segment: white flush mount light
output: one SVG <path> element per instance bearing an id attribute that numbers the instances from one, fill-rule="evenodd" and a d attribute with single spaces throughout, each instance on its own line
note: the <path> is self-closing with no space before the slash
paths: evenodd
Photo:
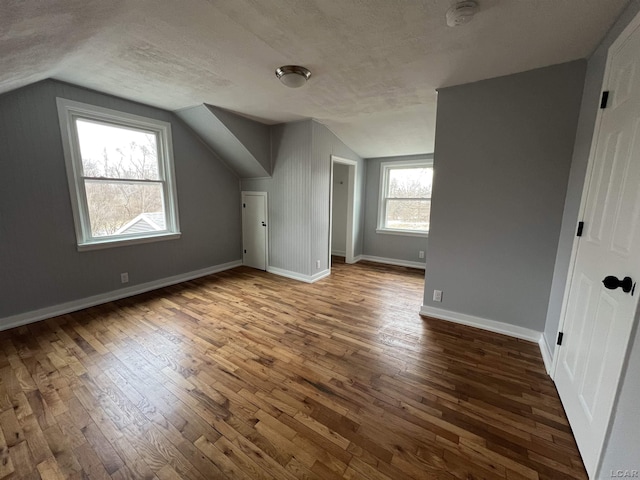
<path id="1" fill-rule="evenodd" d="M 478 10 L 478 2 L 474 0 L 462 0 L 454 3 L 446 14 L 446 21 L 448 26 L 455 27 L 464 25 L 470 22 L 475 14 Z"/>
<path id="2" fill-rule="evenodd" d="M 288 65 L 286 66 L 282 66 L 276 69 L 275 73 L 278 79 L 286 86 L 292 88 L 298 88 L 304 85 L 311 75 L 311 72 L 307 68 L 294 65 Z"/>

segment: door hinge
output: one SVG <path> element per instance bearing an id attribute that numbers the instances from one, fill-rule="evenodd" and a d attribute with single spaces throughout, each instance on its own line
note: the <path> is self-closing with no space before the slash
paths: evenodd
<path id="1" fill-rule="evenodd" d="M 605 109 L 607 106 L 609 95 L 610 92 L 608 91 L 603 91 L 602 94 L 600 107 L 601 109 Z"/>
<path id="2" fill-rule="evenodd" d="M 557 345 L 562 345 L 563 336 L 563 332 L 559 332 L 558 335 L 557 341 Z"/>
<path id="3" fill-rule="evenodd" d="M 243 204 L 243 208 L 246 208 L 246 204 L 244 202 Z"/>
<path id="4" fill-rule="evenodd" d="M 245 248 L 244 251 L 245 255 L 247 252 L 247 251 Z"/>
<path id="5" fill-rule="evenodd" d="M 581 237 L 583 233 L 584 226 L 584 222 L 582 221 L 581 220 L 578 224 L 577 232 L 576 236 L 579 237 Z"/>

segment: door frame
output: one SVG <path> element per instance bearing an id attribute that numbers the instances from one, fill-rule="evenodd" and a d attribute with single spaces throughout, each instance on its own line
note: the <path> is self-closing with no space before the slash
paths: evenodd
<path id="1" fill-rule="evenodd" d="M 333 194 L 334 166 L 336 163 L 348 166 L 347 195 L 347 210 L 345 254 L 345 263 L 352 264 L 356 262 L 355 255 L 355 240 L 354 231 L 355 233 L 354 222 L 356 217 L 355 204 L 355 198 L 357 185 L 358 163 L 356 161 L 333 155 L 331 155 L 330 160 L 331 164 L 330 173 L 329 212 L 328 260 L 329 271 L 331 267 L 332 226 L 333 218 L 332 212 L 333 204 Z"/>
<path id="2" fill-rule="evenodd" d="M 242 240 L 242 251 L 243 249 L 242 259 L 244 265 L 244 241 L 246 233 L 245 232 L 245 209 L 242 205 L 245 201 L 246 196 L 260 196 L 264 197 L 265 219 L 266 226 L 265 237 L 265 271 L 267 271 L 269 264 L 269 233 L 268 202 L 268 192 L 248 191 L 241 191 L 241 207 L 242 213 L 241 218 Z"/>
<path id="3" fill-rule="evenodd" d="M 602 125 L 603 109 L 598 108 L 590 148 L 589 157 L 582 190 L 579 211 L 576 223 L 584 218 L 589 190 L 593 174 L 596 152 Z M 611 71 L 612 54 L 640 27 L 640 12 L 629 23 L 608 49 L 605 70 L 599 92 L 603 91 L 609 86 Z M 566 321 L 569 296 L 574 279 L 577 256 L 579 238 L 574 235 L 567 276 L 556 337 L 564 328 Z M 617 377 L 612 409 L 609 413 L 607 423 L 609 427 L 604 437 L 595 461 L 596 467 L 595 473 L 598 473 L 601 465 L 603 451 L 608 437 L 613 416 L 619 395 L 619 386 L 624 368 L 624 365 L 619 372 L 614 372 Z M 559 352 L 557 347 L 554 352 L 550 373 L 551 378 L 555 380 L 557 371 L 559 367 Z M 625 350 L 624 357 L 628 356 L 631 337 L 621 346 Z"/>

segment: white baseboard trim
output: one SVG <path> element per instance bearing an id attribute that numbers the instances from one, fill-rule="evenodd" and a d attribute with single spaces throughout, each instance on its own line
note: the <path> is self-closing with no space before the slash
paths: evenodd
<path id="1" fill-rule="evenodd" d="M 460 313 L 424 305 L 420 308 L 420 315 L 441 319 L 494 332 L 538 343 L 542 333 L 534 330 L 497 321 Z"/>
<path id="2" fill-rule="evenodd" d="M 397 259 L 365 255 L 358 256 L 356 261 L 364 260 L 379 263 L 407 267 L 416 268 L 424 270 L 425 268 L 425 263 Z"/>
<path id="3" fill-rule="evenodd" d="M 234 268 L 242 265 L 242 260 L 235 261 L 177 275 L 97 295 L 15 315 L 0 319 L 0 331 L 36 322 L 45 319 L 69 313 L 105 303 L 136 295 L 164 287 L 180 283 Z"/>
<path id="4" fill-rule="evenodd" d="M 267 267 L 267 272 L 271 273 L 288 278 L 300 281 L 307 283 L 314 283 L 330 275 L 330 270 L 326 269 L 311 276 L 270 266 Z"/>
<path id="5" fill-rule="evenodd" d="M 539 346 L 545 367 L 547 374 L 551 376 L 552 366 L 553 362 L 553 358 L 552 354 L 545 337 L 543 333 L 539 340 Z"/>
<path id="6" fill-rule="evenodd" d="M 330 275 L 330 269 L 326 269 L 311 276 L 311 282 L 309 283 L 314 283 Z"/>
<path id="7" fill-rule="evenodd" d="M 345 263 L 354 264 L 358 262 L 363 259 L 362 256 L 363 255 L 359 255 L 354 257 L 352 262 L 348 262 L 345 258 Z"/>
<path id="8" fill-rule="evenodd" d="M 344 251 L 332 250 L 331 253 L 331 255 L 336 256 L 344 257 L 346 256 L 346 252 Z"/>

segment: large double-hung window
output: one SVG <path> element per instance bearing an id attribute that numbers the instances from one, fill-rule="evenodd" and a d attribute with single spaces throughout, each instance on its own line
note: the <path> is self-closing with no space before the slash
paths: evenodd
<path id="1" fill-rule="evenodd" d="M 176 238 L 179 234 L 176 193 L 172 153 L 171 128 L 169 123 L 58 98 L 57 102 L 78 244 L 80 250 Z"/>
<path id="2" fill-rule="evenodd" d="M 404 162 L 381 162 L 379 208 L 377 233 L 391 233 L 409 235 L 428 235 L 429 225 L 433 171 L 431 160 L 417 160 Z"/>

